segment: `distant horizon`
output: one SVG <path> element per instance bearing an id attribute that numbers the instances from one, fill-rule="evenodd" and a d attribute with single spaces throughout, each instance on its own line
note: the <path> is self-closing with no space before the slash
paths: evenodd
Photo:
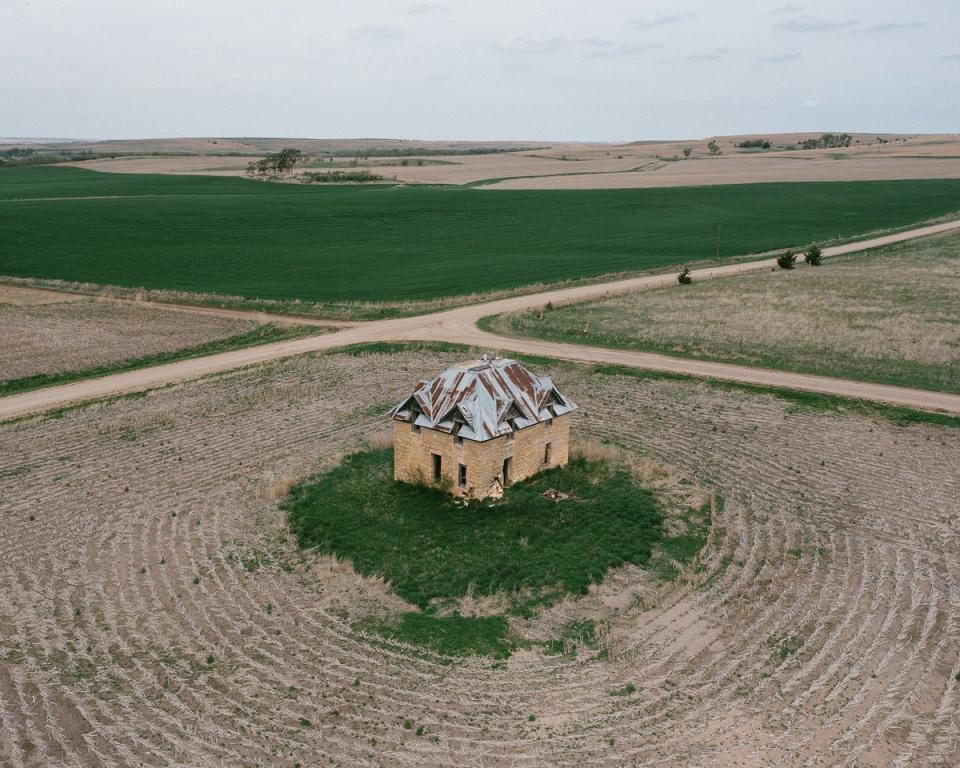
<path id="1" fill-rule="evenodd" d="M 717 133 L 700 136 L 689 135 L 670 138 L 637 138 L 620 140 L 586 139 L 435 137 L 430 138 L 395 136 L 336 136 L 225 134 L 158 135 L 94 137 L 10 136 L 0 135 L 0 143 L 85 143 L 139 141 L 178 141 L 202 139 L 320 141 L 385 141 L 435 143 L 467 143 L 530 144 L 537 143 L 553 145 L 560 144 L 596 144 L 619 145 L 639 143 L 671 143 L 687 141 L 701 141 L 713 138 L 733 138 L 749 136 L 762 137 L 776 135 L 798 135 L 834 133 L 845 133 L 855 136 L 895 136 L 899 137 L 916 136 L 945 136 L 960 135 L 960 131 L 955 132 L 891 131 L 875 131 L 840 129 L 813 129 L 809 130 L 785 130 L 753 131 L 725 134 Z"/>

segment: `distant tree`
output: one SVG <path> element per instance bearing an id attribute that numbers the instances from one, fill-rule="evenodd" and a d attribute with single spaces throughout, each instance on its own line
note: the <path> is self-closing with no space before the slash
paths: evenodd
<path id="1" fill-rule="evenodd" d="M 805 253 L 805 259 L 808 264 L 812 266 L 819 266 L 822 262 L 822 251 L 818 246 L 814 244 L 807 249 Z"/>
<path id="2" fill-rule="evenodd" d="M 710 154 L 715 156 L 722 154 L 719 144 L 715 140 L 711 140 L 708 145 L 708 149 Z"/>
<path id="3" fill-rule="evenodd" d="M 792 269 L 794 268 L 797 256 L 793 252 L 787 251 L 777 257 L 777 264 L 782 269 Z"/>
<path id="4" fill-rule="evenodd" d="M 686 147 L 682 149 L 684 157 L 685 158 L 689 158 L 692 152 L 692 148 L 690 147 Z"/>
<path id="5" fill-rule="evenodd" d="M 847 133 L 839 134 L 826 133 L 817 138 L 812 138 L 804 140 L 801 144 L 802 149 L 834 148 L 849 147 L 852 142 L 852 137 Z"/>
<path id="6" fill-rule="evenodd" d="M 679 273 L 677 277 L 678 283 L 684 285 L 690 284 L 694 281 L 690 272 L 689 267 L 684 266 L 683 270 Z"/>
<path id="7" fill-rule="evenodd" d="M 281 174 L 293 169 L 293 168 L 302 158 L 302 150 L 286 148 L 277 153 L 271 154 L 258 161 L 248 164 L 247 169 L 248 173 L 265 175 L 268 174 Z"/>

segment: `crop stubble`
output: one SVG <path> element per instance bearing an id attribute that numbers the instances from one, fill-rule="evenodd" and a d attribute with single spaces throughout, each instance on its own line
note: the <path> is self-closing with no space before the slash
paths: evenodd
<path id="1" fill-rule="evenodd" d="M 62 293 L 63 301 L 0 307 L 0 337 L 4 338 L 0 351 L 0 381 L 37 375 L 88 369 L 132 358 L 173 351 L 242 333 L 256 327 L 255 322 L 190 314 L 158 307 L 145 307 L 109 301 L 81 300 Z"/>
<path id="2" fill-rule="evenodd" d="M 542 765 L 605 764 L 950 765 L 957 761 L 957 681 L 960 626 L 956 618 L 959 448 L 952 432 L 930 426 L 900 427 L 858 416 L 794 411 L 772 397 L 726 392 L 700 384 L 599 376 L 566 367 L 556 373 L 582 407 L 575 429 L 590 437 L 608 439 L 714 484 L 726 503 L 718 511 L 703 572 L 646 592 L 643 599 L 610 614 L 609 660 L 517 654 L 503 670 L 477 659 L 447 663 L 354 633 L 350 623 L 367 609 L 398 603 L 378 580 L 358 578 L 345 564 L 308 558 L 309 572 L 283 536 L 274 498 L 284 479 L 329 465 L 384 427 L 379 405 L 395 400 L 426 370 L 438 369 L 453 357 L 421 351 L 404 355 L 306 357 L 0 429 L 0 542 L 0 761 L 11 765 L 76 764 L 305 765 L 332 759 L 343 765 Z"/>

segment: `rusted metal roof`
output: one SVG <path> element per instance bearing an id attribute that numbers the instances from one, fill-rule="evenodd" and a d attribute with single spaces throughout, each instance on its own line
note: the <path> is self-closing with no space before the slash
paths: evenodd
<path id="1" fill-rule="evenodd" d="M 557 389 L 551 377 L 535 375 L 511 358 L 493 358 L 465 362 L 447 369 L 433 379 L 420 381 L 413 393 L 392 409 L 390 414 L 394 419 L 410 422 L 418 426 L 456 434 L 466 439 L 486 441 L 575 410 L 577 406 Z"/>

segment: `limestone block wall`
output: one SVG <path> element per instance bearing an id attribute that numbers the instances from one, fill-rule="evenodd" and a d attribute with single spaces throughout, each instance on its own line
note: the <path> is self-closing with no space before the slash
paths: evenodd
<path id="1" fill-rule="evenodd" d="M 415 431 L 410 423 L 394 421 L 395 479 L 407 482 L 434 482 L 434 455 L 440 456 L 442 481 L 455 495 L 483 497 L 495 492 L 502 477 L 504 459 L 510 458 L 509 482 L 515 482 L 549 467 L 567 464 L 569 452 L 569 414 L 552 419 L 552 423 L 543 422 L 517 431 L 511 440 L 506 435 L 489 441 L 477 442 L 466 439 L 458 443 L 453 435 L 426 428 Z M 459 485 L 459 468 L 461 464 L 467 467 L 466 486 Z"/>

